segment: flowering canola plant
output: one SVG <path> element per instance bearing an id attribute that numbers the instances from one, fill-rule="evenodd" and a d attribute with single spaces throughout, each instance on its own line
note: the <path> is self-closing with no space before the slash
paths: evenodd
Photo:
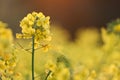
<path id="1" fill-rule="evenodd" d="M 32 38 L 32 50 L 31 48 L 32 52 L 32 80 L 34 80 L 35 76 L 34 78 L 34 55 L 35 49 L 39 47 L 40 46 L 45 48 L 46 51 L 47 49 L 47 47 L 49 43 L 49 41 L 51 41 L 50 27 L 50 23 L 49 21 L 50 17 L 49 16 L 47 17 L 46 18 L 42 12 L 36 13 L 38 12 L 32 12 L 30 15 L 30 13 L 25 17 L 23 19 L 20 23 L 20 27 L 22 28 L 22 34 L 16 34 L 16 37 L 19 38 L 28 38 L 26 39 Z"/>
<path id="2" fill-rule="evenodd" d="M 14 69 L 16 66 L 16 60 L 17 62 L 15 52 L 13 48 L 13 38 L 11 29 L 7 28 L 7 24 L 0 21 L 0 80 L 9 80 L 18 79 L 19 80 L 19 78 L 16 78 L 21 74 L 16 72 L 15 73 Z"/>

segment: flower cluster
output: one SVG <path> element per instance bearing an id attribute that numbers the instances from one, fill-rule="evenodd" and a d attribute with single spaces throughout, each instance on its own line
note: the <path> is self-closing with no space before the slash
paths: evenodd
<path id="1" fill-rule="evenodd" d="M 108 32 L 113 32 L 119 34 L 120 32 L 120 19 L 118 19 L 109 23 L 108 24 L 107 29 L 108 27 Z"/>
<path id="2" fill-rule="evenodd" d="M 2 44 L 0 46 L 1 49 L 7 48 L 9 45 L 10 47 L 10 45 L 12 42 L 13 41 L 12 32 L 11 30 L 6 28 L 7 24 L 0 21 L 0 41 Z"/>
<path id="3" fill-rule="evenodd" d="M 30 15 L 30 13 L 25 17 L 23 19 L 20 23 L 20 27 L 22 28 L 22 34 L 16 34 L 16 37 L 19 38 L 27 38 L 28 39 L 33 37 L 34 35 L 35 43 L 35 47 L 38 47 L 40 45 L 45 45 L 51 40 L 50 27 L 50 20 L 49 22 L 50 17 L 49 16 L 45 17 L 43 13 L 39 12 L 40 13 L 34 12 L 33 11 Z"/>
<path id="4" fill-rule="evenodd" d="M 14 51 L 12 47 L 13 47 L 13 42 L 12 44 L 13 40 L 12 32 L 9 28 L 5 28 L 7 27 L 7 24 L 0 21 L 0 80 L 3 80 L 14 79 L 14 77 L 19 73 L 15 73 L 14 70 L 14 69 L 16 65 L 16 57 L 14 53 Z"/>
<path id="5" fill-rule="evenodd" d="M 45 68 L 46 68 L 48 72 L 46 73 L 49 74 L 48 79 L 53 80 L 69 80 L 70 74 L 69 68 L 68 68 L 62 63 L 61 63 L 58 65 L 59 64 L 54 61 L 50 60 L 46 63 L 48 64 L 45 64 Z M 49 73 L 50 71 L 50 75 Z"/>

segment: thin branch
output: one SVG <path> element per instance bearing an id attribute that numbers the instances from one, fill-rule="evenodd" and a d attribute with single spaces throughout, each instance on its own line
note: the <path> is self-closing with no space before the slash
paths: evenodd
<path id="1" fill-rule="evenodd" d="M 47 80 L 52 71 L 49 71 L 46 77 L 45 76 L 45 80 Z"/>
<path id="2" fill-rule="evenodd" d="M 28 51 L 32 49 L 25 49 L 20 43 L 16 42 L 20 48 L 30 53 L 32 52 L 30 51 Z"/>

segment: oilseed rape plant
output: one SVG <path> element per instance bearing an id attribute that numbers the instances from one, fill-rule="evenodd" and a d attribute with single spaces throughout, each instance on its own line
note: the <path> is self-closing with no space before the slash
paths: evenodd
<path id="1" fill-rule="evenodd" d="M 17 59 L 16 58 L 15 51 L 13 47 L 14 46 L 13 43 L 13 38 L 11 29 L 7 28 L 7 24 L 0 21 L 0 80 L 11 80 L 15 79 L 19 80 L 20 73 L 15 72 L 14 68 L 16 67 Z"/>
<path id="2" fill-rule="evenodd" d="M 16 37 L 19 38 L 32 38 L 32 50 L 31 48 L 32 52 L 32 80 L 34 80 L 34 56 L 35 48 L 40 47 L 38 46 L 46 47 L 51 39 L 50 29 L 48 28 L 50 28 L 50 24 L 49 20 L 50 18 L 49 16 L 47 17 L 46 18 L 42 12 L 36 13 L 38 12 L 33 12 L 31 13 L 30 13 L 25 17 L 23 19 L 20 23 L 20 27 L 22 28 L 22 34 L 16 34 Z"/>
<path id="3" fill-rule="evenodd" d="M 104 27 L 103 27 L 99 30 L 95 28 L 79 29 L 76 32 L 76 38 L 74 42 L 69 41 L 70 36 L 67 31 L 57 25 L 50 25 L 50 18 L 49 16 L 45 16 L 42 12 L 33 12 L 31 13 L 30 13 L 20 21 L 20 25 L 21 31 L 20 33 L 16 33 L 16 38 L 14 38 L 12 34 L 12 30 L 10 28 L 9 29 L 7 24 L 1 21 L 0 22 L 0 80 L 120 80 L 120 19 L 118 19 L 107 24 L 106 28 Z"/>

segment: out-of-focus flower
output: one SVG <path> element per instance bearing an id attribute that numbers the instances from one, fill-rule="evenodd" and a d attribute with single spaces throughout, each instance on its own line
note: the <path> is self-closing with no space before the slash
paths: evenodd
<path id="1" fill-rule="evenodd" d="M 11 29 L 7 28 L 7 24 L 0 21 L 0 79 L 5 80 L 11 80 L 14 76 L 15 71 L 14 73 L 14 68 L 16 65 L 16 57 L 14 53 L 13 44 L 13 38 Z"/>
<path id="2" fill-rule="evenodd" d="M 46 65 L 45 63 L 45 68 L 50 71 L 55 72 L 57 67 L 55 63 L 53 61 L 49 60 L 47 63 Z"/>
<path id="3" fill-rule="evenodd" d="M 4 28 L 8 25 L 7 24 L 2 22 L 1 20 L 0 23 L 0 28 Z"/>
<path id="4" fill-rule="evenodd" d="M 105 28 L 101 28 L 101 32 L 102 38 L 104 45 L 103 46 L 104 50 L 108 51 L 113 49 L 118 41 L 118 38 L 114 33 L 108 34 L 106 29 Z"/>
<path id="5" fill-rule="evenodd" d="M 115 26 L 114 27 L 114 31 L 119 32 L 120 32 L 120 24 L 119 24 Z"/>
<path id="6" fill-rule="evenodd" d="M 116 19 L 118 20 L 113 21 L 109 23 L 108 22 L 107 28 L 108 32 L 113 32 L 118 34 L 119 32 L 120 34 L 120 19 Z"/>
<path id="7" fill-rule="evenodd" d="M 0 41 L 1 45 L 0 43 L 0 48 L 3 49 L 8 47 L 11 46 L 13 39 L 12 32 L 8 27 L 7 29 L 7 24 L 0 21 Z"/>
<path id="8" fill-rule="evenodd" d="M 56 75 L 56 80 L 69 80 L 70 78 L 70 73 L 68 68 L 63 68 L 63 69 L 59 71 Z"/>

